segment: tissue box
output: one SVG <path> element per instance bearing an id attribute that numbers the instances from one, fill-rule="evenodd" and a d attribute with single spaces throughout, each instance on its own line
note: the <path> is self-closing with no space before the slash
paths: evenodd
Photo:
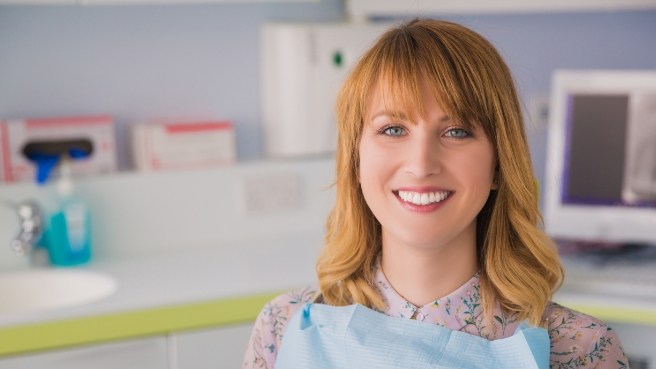
<path id="1" fill-rule="evenodd" d="M 210 121 L 186 121 L 158 123 L 152 122 L 132 125 L 132 137 L 135 169 L 146 171 L 172 169 L 184 169 L 221 166 L 234 163 L 236 156 L 236 148 L 234 126 L 228 121 L 208 120 Z"/>
<path id="2" fill-rule="evenodd" d="M 113 119 L 109 116 L 83 116 L 79 117 L 4 120 L 0 122 L 0 180 L 8 182 L 35 180 L 36 166 L 21 153 L 27 143 L 39 141 L 81 139 L 89 140 L 93 147 L 93 152 L 89 158 L 77 161 L 72 167 L 72 174 L 77 175 L 87 175 L 113 172 L 117 169 L 115 135 Z"/>

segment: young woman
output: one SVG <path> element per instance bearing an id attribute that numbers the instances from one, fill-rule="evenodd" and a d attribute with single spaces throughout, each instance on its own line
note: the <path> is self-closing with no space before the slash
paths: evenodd
<path id="1" fill-rule="evenodd" d="M 318 290 L 308 289 L 279 296 L 264 307 L 256 322 L 242 368 L 509 368 L 629 368 L 617 334 L 601 321 L 549 301 L 564 277 L 555 246 L 541 230 L 536 188 L 519 103 L 510 71 L 493 46 L 481 36 L 463 26 L 443 21 L 419 19 L 389 30 L 364 54 L 346 80 L 337 99 L 338 143 L 336 162 L 336 203 L 328 221 L 324 250 L 317 264 Z"/>

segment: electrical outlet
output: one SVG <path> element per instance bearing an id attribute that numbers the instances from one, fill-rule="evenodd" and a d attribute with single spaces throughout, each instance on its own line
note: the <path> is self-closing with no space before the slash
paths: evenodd
<path id="1" fill-rule="evenodd" d="M 247 214 L 270 214 L 291 211 L 301 209 L 303 204 L 302 197 L 302 185 L 300 175 L 292 173 L 263 173 L 246 175 L 242 181 L 242 188 L 243 192 L 242 201 L 244 209 Z"/>

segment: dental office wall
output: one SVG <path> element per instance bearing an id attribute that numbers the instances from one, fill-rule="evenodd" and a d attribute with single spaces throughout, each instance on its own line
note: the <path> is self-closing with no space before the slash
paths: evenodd
<path id="1" fill-rule="evenodd" d="M 261 159 L 264 153 L 260 117 L 260 26 L 267 21 L 332 21 L 345 19 L 344 7 L 341 0 L 293 2 L 234 2 L 193 5 L 78 6 L 74 5 L 30 6 L 0 5 L 0 119 L 7 118 L 109 114 L 115 117 L 118 129 L 119 165 L 122 170 L 131 169 L 128 125 L 153 117 L 182 116 L 208 116 L 232 120 L 236 127 L 239 160 Z M 531 113 L 535 101 L 547 101 L 552 70 L 559 68 L 583 68 L 656 69 L 656 10 L 645 11 L 543 13 L 444 15 L 442 17 L 469 25 L 491 39 L 508 61 L 515 75 L 526 108 Z M 527 122 L 537 177 L 542 181 L 544 174 L 546 132 L 544 119 L 531 117 Z"/>
<path id="2" fill-rule="evenodd" d="M 16 6 L 0 5 L 0 118 L 8 118 L 108 114 L 115 118 L 118 130 L 119 166 L 122 170 L 131 169 L 128 130 L 129 125 L 146 118 L 173 116 L 212 116 L 233 121 L 236 128 L 239 160 L 261 160 L 264 151 L 260 118 L 260 26 L 266 21 L 323 21 L 342 20 L 345 16 L 341 0 L 322 0 L 317 2 L 223 3 L 200 5 L 58 6 Z M 552 70 L 559 68 L 588 69 L 656 69 L 656 11 L 643 11 L 441 16 L 470 26 L 490 39 L 507 59 L 514 73 L 526 108 L 530 111 L 535 101 L 543 101 L 548 97 Z M 546 128 L 541 118 L 532 118 L 527 124 L 537 176 L 542 181 L 545 165 Z M 182 213 L 196 205 L 181 198 L 168 207 Z M 160 238 L 179 239 L 171 234 L 188 223 L 169 228 L 153 224 L 153 229 L 166 230 Z M 109 184 L 137 182 L 155 187 L 155 180 L 145 181 L 138 178 L 118 178 Z M 626 340 L 627 345 L 650 342 L 635 333 Z M 137 223 L 142 213 L 133 211 L 126 218 L 115 208 L 114 213 Z M 213 228 L 201 228 L 205 233 L 195 238 L 201 240 L 210 239 Z M 119 204 L 141 205 L 130 197 Z M 206 178 L 205 173 L 192 173 L 190 178 Z M 135 224 L 129 237 L 140 234 Z M 177 177 L 165 183 L 177 183 Z M 217 189 L 210 183 L 205 188 Z"/>
<path id="3" fill-rule="evenodd" d="M 151 117 L 209 116 L 232 120 L 236 127 L 239 160 L 260 159 L 264 153 L 260 115 L 260 62 L 259 28 L 264 21 L 333 21 L 345 18 L 343 3 L 338 0 L 323 0 L 318 2 L 226 3 L 191 5 L 82 6 L 0 6 L 0 118 L 6 118 L 108 114 L 114 116 L 118 127 L 119 169 L 131 168 L 128 125 Z M 529 116 L 528 128 L 537 177 L 542 182 L 544 170 L 546 135 L 545 122 L 532 112 L 548 98 L 551 72 L 556 68 L 613 69 L 656 69 L 656 10 L 645 11 L 595 12 L 483 15 L 434 15 L 468 25 L 488 37 L 506 58 L 513 71 Z"/>
<path id="4" fill-rule="evenodd" d="M 260 111 L 260 66 L 259 51 L 260 25 L 265 21 L 334 21 L 343 18 L 343 7 L 340 0 L 280 2 L 236 1 L 200 4 L 78 6 L 74 5 L 36 6 L 0 5 L 0 118 L 37 117 L 108 114 L 114 116 L 117 127 L 119 169 L 129 169 L 131 165 L 128 125 L 143 119 L 167 117 L 210 117 L 234 121 L 238 141 L 238 158 L 247 160 L 259 157 L 261 152 Z"/>

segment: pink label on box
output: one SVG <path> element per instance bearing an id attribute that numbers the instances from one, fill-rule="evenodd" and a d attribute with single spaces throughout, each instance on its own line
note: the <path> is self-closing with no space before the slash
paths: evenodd
<path id="1" fill-rule="evenodd" d="M 198 123 L 182 124 L 169 124 L 165 125 L 167 133 L 173 134 L 180 133 L 192 133 L 209 131 L 220 130 L 233 129 L 231 122 L 196 122 Z"/>
<path id="2" fill-rule="evenodd" d="M 85 126 L 98 124 L 101 125 L 108 125 L 113 123 L 111 116 L 92 116 L 90 117 L 49 118 L 29 119 L 25 119 L 26 128 L 28 129 L 51 128 L 57 126 L 79 126 L 81 125 Z"/>

